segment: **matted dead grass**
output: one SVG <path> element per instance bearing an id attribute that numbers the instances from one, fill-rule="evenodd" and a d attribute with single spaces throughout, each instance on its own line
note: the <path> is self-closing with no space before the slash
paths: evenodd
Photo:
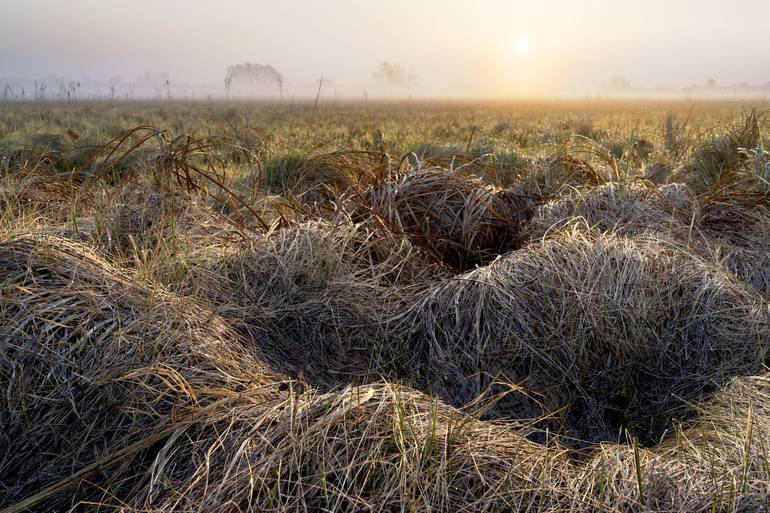
<path id="1" fill-rule="evenodd" d="M 343 224 L 315 221 L 256 237 L 227 249 L 192 272 L 185 287 L 188 294 L 204 296 L 226 317 L 238 320 L 248 331 L 256 322 L 256 329 L 263 330 L 263 318 L 270 318 L 277 331 L 265 341 L 271 344 L 263 350 L 270 363 L 289 375 L 306 379 L 315 386 L 325 388 L 349 382 L 359 382 L 381 375 L 394 376 L 394 372 L 409 373 L 408 363 L 412 355 L 396 353 L 397 346 L 385 325 L 389 312 L 403 302 L 413 290 L 440 277 L 449 275 L 446 268 L 435 262 L 406 237 L 396 235 L 372 222 Z"/>
<path id="2" fill-rule="evenodd" d="M 531 240 L 539 239 L 551 232 L 557 231 L 580 217 L 587 225 L 598 230 L 628 235 L 651 233 L 669 234 L 677 238 L 686 240 L 692 237 L 693 225 L 699 225 L 702 214 L 699 201 L 685 184 L 672 184 L 657 186 L 643 180 L 625 182 L 612 182 L 595 187 L 569 189 L 563 194 L 538 206 L 527 228 L 527 234 Z"/>
<path id="3" fill-rule="evenodd" d="M 505 192 L 485 183 L 479 178 L 468 174 L 437 168 L 412 168 L 366 190 L 362 195 L 365 207 L 372 213 L 381 218 L 390 229 L 397 233 L 406 235 L 419 247 L 433 254 L 435 258 L 460 271 L 482 264 L 518 246 L 520 226 L 530 215 L 533 200 L 525 193 Z"/>
<path id="4" fill-rule="evenodd" d="M 677 416 L 686 415 L 688 402 L 712 392 L 732 376 L 761 372 L 770 348 L 769 306 L 756 292 L 724 270 L 664 239 L 624 237 L 574 229 L 537 241 L 486 266 L 439 283 L 418 294 L 409 308 L 395 315 L 392 325 L 404 330 L 404 351 L 423 351 L 427 387 L 450 403 L 462 405 L 491 388 L 497 379 L 514 383 L 530 394 L 511 394 L 496 405 L 495 417 L 534 418 L 550 415 L 551 429 L 570 439 L 592 441 L 623 439 L 625 430 L 649 444 L 657 442 Z"/>
<path id="5" fill-rule="evenodd" d="M 81 244 L 60 238 L 23 235 L 4 236 L 0 246 L 3 298 L 1 308 L 0 337 L 2 397 L 0 437 L 5 450 L 0 473 L 7 505 L 99 461 L 103 457 L 138 446 L 130 455 L 140 460 L 158 430 L 163 430 L 173 416 L 184 417 L 249 385 L 276 383 L 282 379 L 262 364 L 228 326 L 212 312 L 171 295 L 158 288 L 142 284 Z M 95 484 L 118 478 L 117 487 L 130 486 L 132 467 L 123 478 L 102 474 L 91 476 Z M 132 459 L 120 463 L 131 466 Z"/>
<path id="6" fill-rule="evenodd" d="M 770 348 L 768 162 L 759 131 L 761 117 L 751 112 L 743 124 L 695 143 L 673 176 L 684 182 L 655 184 L 635 178 L 651 155 L 576 137 L 551 157 L 517 158 L 503 171 L 495 159 L 454 152 L 450 159 L 393 158 L 382 152 L 314 152 L 298 157 L 244 160 L 256 169 L 229 169 L 222 157 L 230 143 L 140 127 L 80 156 L 61 147 L 4 152 L 0 160 L 0 448 L 0 511 L 537 511 L 554 513 L 592 511 L 768 511 L 770 392 L 766 364 Z M 649 175 L 666 183 L 674 154 L 654 154 L 666 171 Z"/>
<path id="7" fill-rule="evenodd" d="M 668 238 L 706 259 L 720 264 L 760 292 L 767 295 L 770 290 L 770 223 L 770 196 L 745 190 L 746 182 L 734 184 L 722 191 L 716 191 L 698 198 L 686 184 L 671 184 L 656 186 L 644 181 L 611 182 L 601 186 L 570 190 L 558 198 L 541 204 L 536 210 L 524 233 L 529 240 L 539 240 L 566 227 L 577 225 L 604 232 L 630 237 L 646 235 Z"/>

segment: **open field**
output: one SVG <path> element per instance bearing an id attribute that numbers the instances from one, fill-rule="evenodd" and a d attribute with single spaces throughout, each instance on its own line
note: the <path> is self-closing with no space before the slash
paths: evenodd
<path id="1" fill-rule="evenodd" d="M 403 102 L 337 103 L 0 103 L 0 511 L 315 511 L 749 512 L 770 510 L 770 155 L 770 123 L 763 104 L 596 101 L 498 103 Z"/>

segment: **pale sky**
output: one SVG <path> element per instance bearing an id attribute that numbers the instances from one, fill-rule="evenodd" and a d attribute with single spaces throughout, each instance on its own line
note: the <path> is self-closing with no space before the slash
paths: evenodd
<path id="1" fill-rule="evenodd" d="M 0 0 L 0 77 L 42 77 L 50 73 L 73 78 L 88 76 L 102 80 L 116 75 L 131 79 L 144 72 L 167 72 L 174 80 L 221 85 L 227 65 L 249 61 L 270 64 L 284 74 L 289 84 L 309 84 L 323 74 L 341 86 L 359 90 L 371 86 L 371 76 L 381 61 L 398 63 L 418 77 L 408 93 L 427 95 L 467 91 L 480 95 L 514 95 L 521 92 L 593 89 L 614 76 L 623 76 L 636 86 L 678 88 L 715 78 L 719 84 L 747 83 L 764 84 L 770 81 L 770 0 L 552 0 L 530 1 L 504 0 L 274 0 Z"/>

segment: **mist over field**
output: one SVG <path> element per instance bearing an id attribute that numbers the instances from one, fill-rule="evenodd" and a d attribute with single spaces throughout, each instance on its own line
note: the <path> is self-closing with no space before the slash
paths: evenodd
<path id="1" fill-rule="evenodd" d="M 766 29 L 770 4 L 751 0 L 691 2 L 608 0 L 530 2 L 495 0 L 470 3 L 456 0 L 392 1 L 373 4 L 348 0 L 321 2 L 290 0 L 285 2 L 230 0 L 214 3 L 197 0 L 106 2 L 91 0 L 0 0 L 0 82 L 33 89 L 35 80 L 48 83 L 47 97 L 56 97 L 59 81 L 80 83 L 80 94 L 103 97 L 166 97 L 165 81 L 170 80 L 172 96 L 192 98 L 225 97 L 226 67 L 247 62 L 273 66 L 286 80 L 282 92 L 273 87 L 243 89 L 242 96 L 307 98 L 317 96 L 320 77 L 324 77 L 323 97 L 417 97 L 498 98 L 603 95 L 628 96 L 767 96 L 770 84 L 770 33 Z M 384 62 L 398 69 L 386 77 L 377 73 Z"/>

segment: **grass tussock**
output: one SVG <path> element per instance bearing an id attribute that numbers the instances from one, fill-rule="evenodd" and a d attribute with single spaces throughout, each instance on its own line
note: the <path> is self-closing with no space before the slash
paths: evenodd
<path id="1" fill-rule="evenodd" d="M 749 153 L 761 147 L 762 143 L 760 127 L 762 123 L 761 115 L 753 108 L 739 123 L 713 135 L 694 148 L 689 159 L 674 175 L 677 181 L 687 181 L 697 192 L 704 192 L 718 186 L 737 172 L 746 164 Z"/>
<path id="2" fill-rule="evenodd" d="M 496 405 L 496 415 L 517 418 L 548 417 L 553 430 L 575 440 L 601 441 L 622 439 L 627 431 L 649 444 L 657 441 L 670 426 L 671 417 L 680 416 L 689 402 L 714 391 L 733 376 L 761 372 L 770 347 L 767 304 L 753 290 L 724 271 L 664 240 L 623 238 L 573 230 L 531 244 L 486 266 L 436 285 L 417 296 L 409 309 L 397 315 L 393 322 L 408 331 L 405 347 L 425 350 L 425 370 L 429 388 L 450 403 L 462 405 L 488 390 L 497 381 L 512 382 L 532 395 L 511 394 Z"/>
<path id="3" fill-rule="evenodd" d="M 393 232 L 406 234 L 419 247 L 432 254 L 438 260 L 461 272 L 477 264 L 487 262 L 496 256 L 516 247 L 521 226 L 528 217 L 532 202 L 527 193 L 503 192 L 482 182 L 478 177 L 437 168 L 414 168 L 402 174 L 397 175 L 364 192 L 364 205 L 387 225 Z"/>
<path id="4" fill-rule="evenodd" d="M 395 235 L 369 223 L 338 225 L 327 222 L 311 222 L 277 232 L 267 237 L 259 237 L 234 246 L 194 274 L 188 285 L 194 294 L 205 295 L 224 314 L 243 321 L 247 329 L 255 323 L 261 331 L 263 316 L 269 315 L 279 330 L 264 351 L 273 365 L 294 377 L 302 376 L 316 386 L 326 388 L 345 382 L 359 382 L 382 373 L 408 372 L 400 362 L 410 357 L 394 353 L 393 336 L 384 329 L 388 311 L 407 297 L 411 289 L 447 274 L 446 269 L 436 264 L 407 238 Z"/>
<path id="5" fill-rule="evenodd" d="M 305 203 L 322 203 L 335 200 L 348 189 L 355 185 L 364 185 L 374 180 L 384 172 L 388 164 L 386 155 L 380 153 L 367 151 L 350 151 L 322 152 L 314 151 L 307 155 L 297 155 L 283 156 L 267 160 L 261 168 L 259 174 L 256 178 L 258 186 L 270 192 L 297 196 Z"/>
<path id="6" fill-rule="evenodd" d="M 568 190 L 557 198 L 544 203 L 539 206 L 527 228 L 528 235 L 532 240 L 539 239 L 568 225 L 580 217 L 590 226 L 600 231 L 634 235 L 652 232 L 672 234 L 677 237 L 686 239 L 691 226 L 700 220 L 701 212 L 700 205 L 696 197 L 685 184 L 671 184 L 659 186 L 641 180 L 626 182 L 612 182 L 596 187 Z"/>
<path id="7" fill-rule="evenodd" d="M 182 417 L 249 386 L 276 382 L 281 379 L 241 345 L 230 327 L 213 313 L 149 285 L 143 285 L 80 244 L 64 239 L 15 234 L 0 241 L 0 267 L 3 273 L 0 336 L 2 399 L 2 445 L 7 448 L 0 469 L 6 506 L 114 454 L 129 450 L 123 475 L 90 475 L 96 486 L 116 478 L 115 487 L 130 489 L 135 464 L 148 470 L 151 461 L 141 462 L 143 451 L 158 440 L 152 433 L 166 429 L 175 417 Z M 88 483 L 75 480 L 77 487 L 89 488 Z"/>
<path id="8" fill-rule="evenodd" d="M 717 394 L 696 405 L 698 420 L 675 427 L 674 433 L 654 448 L 646 449 L 631 445 L 604 444 L 587 462 L 578 488 L 588 495 L 598 498 L 597 506 L 607 511 L 765 511 L 769 506 L 767 440 L 770 430 L 767 413 L 769 385 L 768 376 L 764 375 L 735 378 Z"/>
<path id="9" fill-rule="evenodd" d="M 770 291 L 770 269 L 767 234 L 770 223 L 770 203 L 767 197 L 735 187 L 729 191 L 697 197 L 686 184 L 675 183 L 657 186 L 645 181 L 611 182 L 602 186 L 570 190 L 558 198 L 541 204 L 536 210 L 525 231 L 528 240 L 539 240 L 566 227 L 582 226 L 600 231 L 628 237 L 651 235 L 672 240 L 704 258 L 720 264 L 761 293 L 766 294 Z"/>

